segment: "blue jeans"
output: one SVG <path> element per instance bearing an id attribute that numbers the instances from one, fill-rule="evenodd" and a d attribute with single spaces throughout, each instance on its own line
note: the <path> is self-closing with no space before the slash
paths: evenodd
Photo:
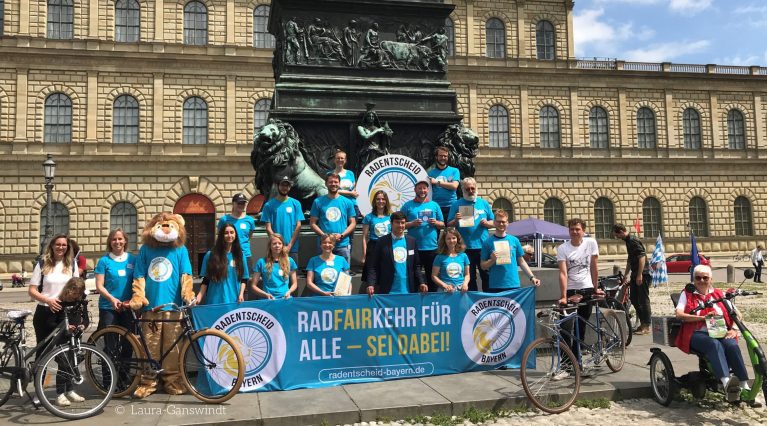
<path id="1" fill-rule="evenodd" d="M 748 380 L 748 374 L 736 339 L 715 339 L 709 336 L 707 330 L 698 330 L 692 334 L 690 342 L 690 348 L 704 355 L 706 359 L 710 362 L 718 379 L 729 376 L 730 368 L 742 383 Z"/>

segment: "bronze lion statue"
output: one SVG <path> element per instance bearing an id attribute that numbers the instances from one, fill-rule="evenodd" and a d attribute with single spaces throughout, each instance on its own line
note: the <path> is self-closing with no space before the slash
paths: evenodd
<path id="1" fill-rule="evenodd" d="M 474 158 L 478 155 L 479 141 L 478 135 L 471 129 L 460 124 L 453 124 L 448 126 L 446 130 L 437 137 L 434 147 L 444 146 L 450 151 L 448 163 L 449 165 L 458 169 L 462 178 L 472 176 L 475 174 Z"/>
<path id="2" fill-rule="evenodd" d="M 269 199 L 277 194 L 275 183 L 285 175 L 294 183 L 289 195 L 305 204 L 310 203 L 315 197 L 327 194 L 324 179 L 311 168 L 305 160 L 306 153 L 302 141 L 292 125 L 277 119 L 270 119 L 254 137 L 254 143 L 251 155 L 251 163 L 256 173 L 255 184 L 259 191 Z"/>

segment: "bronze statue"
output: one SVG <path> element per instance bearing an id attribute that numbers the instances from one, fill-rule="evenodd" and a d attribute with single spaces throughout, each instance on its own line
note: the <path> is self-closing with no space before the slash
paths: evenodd
<path id="1" fill-rule="evenodd" d="M 343 49 L 346 61 L 348 66 L 355 66 L 357 62 L 356 54 L 359 42 L 360 33 L 356 30 L 356 21 L 351 19 L 343 31 Z"/>
<path id="2" fill-rule="evenodd" d="M 449 165 L 457 168 L 460 172 L 461 178 L 475 175 L 475 169 L 473 161 L 478 154 L 479 142 L 479 136 L 471 129 L 460 124 L 453 124 L 448 126 L 444 132 L 438 136 L 435 146 L 442 146 L 447 147 L 450 153 L 448 163 Z"/>
<path id="3" fill-rule="evenodd" d="M 444 27 L 440 27 L 437 32 L 425 38 L 418 43 L 423 44 L 431 42 L 432 57 L 433 61 L 437 64 L 437 68 L 441 71 L 445 71 L 447 68 L 448 36 Z"/>
<path id="4" fill-rule="evenodd" d="M 270 198 L 276 194 L 275 177 L 288 176 L 294 183 L 290 195 L 299 200 L 310 202 L 317 196 L 325 195 L 327 191 L 323 178 L 307 165 L 303 143 L 291 124 L 275 119 L 269 119 L 268 123 L 262 127 L 254 139 L 254 146 L 251 155 L 251 162 L 256 174 L 256 186 L 260 192 Z"/>
<path id="5" fill-rule="evenodd" d="M 368 163 L 381 156 L 389 154 L 389 149 L 393 132 L 387 122 L 382 126 L 374 109 L 375 104 L 371 103 L 366 103 L 367 110 L 364 114 L 362 122 L 357 128 L 358 133 L 362 142 L 362 146 L 358 152 L 358 162 L 357 169 L 362 170 Z"/>
<path id="6" fill-rule="evenodd" d="M 303 41 L 304 31 L 298 25 L 294 16 L 285 24 L 286 47 L 285 45 L 286 52 L 285 59 L 287 63 L 296 64 L 301 62 L 301 55 L 302 51 L 301 46 L 301 41 Z M 305 50 L 305 41 L 304 44 L 304 54 Z"/>

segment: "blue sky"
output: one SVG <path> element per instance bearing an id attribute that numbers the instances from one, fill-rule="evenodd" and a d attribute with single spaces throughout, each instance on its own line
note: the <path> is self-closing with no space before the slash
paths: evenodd
<path id="1" fill-rule="evenodd" d="M 767 1 L 763 0 L 576 0 L 574 12 L 574 30 L 576 57 L 603 57 L 635 61 L 735 65 L 767 65 Z"/>

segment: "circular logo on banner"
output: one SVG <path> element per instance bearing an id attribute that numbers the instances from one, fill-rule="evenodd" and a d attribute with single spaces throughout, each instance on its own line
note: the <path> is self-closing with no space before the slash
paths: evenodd
<path id="1" fill-rule="evenodd" d="M 341 216 L 341 213 L 339 208 L 335 207 L 331 207 L 326 211 L 325 215 L 327 220 L 331 222 L 335 222 L 339 220 Z"/>
<path id="2" fill-rule="evenodd" d="M 167 258 L 163 257 L 158 257 L 151 260 L 149 265 L 148 272 L 149 277 L 153 280 L 157 282 L 161 282 L 166 280 L 170 278 L 173 272 L 173 266 Z"/>
<path id="3" fill-rule="evenodd" d="M 220 317 L 213 323 L 212 327 L 226 333 L 238 344 L 245 361 L 245 377 L 240 391 L 252 391 L 260 388 L 271 382 L 279 373 L 283 365 L 286 354 L 286 341 L 284 332 L 279 322 L 270 314 L 262 310 L 251 308 L 243 308 L 228 312 Z M 203 347 L 203 351 L 208 359 L 217 360 L 225 367 L 211 372 L 211 378 L 219 385 L 225 388 L 231 388 L 237 372 L 234 368 L 233 352 L 224 348 L 214 346 L 222 341 L 215 339 L 207 339 Z"/>
<path id="4" fill-rule="evenodd" d="M 515 300 L 508 298 L 487 298 L 476 301 L 467 312 L 462 323 L 461 330 L 462 345 L 468 358 L 477 364 L 484 365 L 495 365 L 507 363 L 521 347 L 525 336 L 526 328 L 526 317 L 521 307 Z"/>
<path id="5" fill-rule="evenodd" d="M 422 180 L 427 181 L 429 180 L 426 170 L 415 160 L 405 156 L 392 154 L 377 158 L 368 164 L 361 170 L 357 184 L 357 190 L 359 194 L 357 201 L 361 214 L 366 215 L 372 211 L 373 197 L 377 191 L 382 190 L 386 193 L 389 199 L 392 211 L 399 211 L 402 205 L 406 202 L 413 199 L 415 195 L 414 187 L 417 182 Z"/>

